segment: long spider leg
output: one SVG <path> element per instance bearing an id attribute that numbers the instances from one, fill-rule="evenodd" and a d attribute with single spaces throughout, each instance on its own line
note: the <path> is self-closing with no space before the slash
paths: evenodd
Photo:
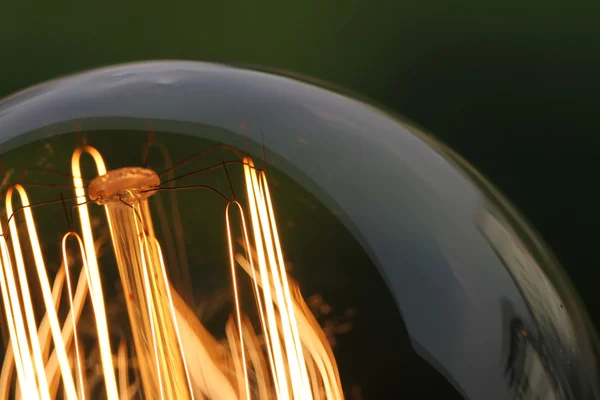
<path id="1" fill-rule="evenodd" d="M 244 159 L 244 155 L 238 150 L 235 147 L 223 144 L 221 144 L 209 148 L 202 151 L 198 153 L 192 155 L 183 160 L 158 174 L 160 178 L 165 175 L 169 172 L 182 166 L 200 157 L 220 149 L 226 149 L 231 151 L 237 155 L 240 159 Z"/>

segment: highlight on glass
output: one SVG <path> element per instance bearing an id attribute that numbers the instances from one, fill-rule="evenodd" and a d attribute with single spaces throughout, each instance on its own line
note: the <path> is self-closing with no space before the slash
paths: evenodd
<path id="1" fill-rule="evenodd" d="M 0 100 L 1 205 L 0 226 L 1 356 L 0 399 L 359 399 L 392 397 L 598 399 L 598 340 L 584 309 L 550 251 L 499 193 L 468 164 L 415 126 L 336 89 L 285 76 L 229 66 L 187 62 L 147 62 L 95 70 L 45 83 Z"/>

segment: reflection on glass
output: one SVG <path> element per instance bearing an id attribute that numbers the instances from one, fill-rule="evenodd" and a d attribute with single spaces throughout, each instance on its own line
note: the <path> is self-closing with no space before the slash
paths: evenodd
<path id="1" fill-rule="evenodd" d="M 515 233 L 506 225 L 499 213 L 490 204 L 478 214 L 476 223 L 513 276 L 528 303 L 535 321 L 530 328 L 518 315 L 508 299 L 503 299 L 503 311 L 509 341 L 506 359 L 506 373 L 509 384 L 515 388 L 520 399 L 557 399 L 573 396 L 573 391 L 577 389 L 571 385 L 569 371 L 576 368 L 576 361 L 572 356 L 575 352 L 576 343 L 574 333 L 569 329 L 573 326 L 553 286 L 542 272 L 535 260 Z M 570 396 L 566 396 L 564 392 L 570 392 Z"/>

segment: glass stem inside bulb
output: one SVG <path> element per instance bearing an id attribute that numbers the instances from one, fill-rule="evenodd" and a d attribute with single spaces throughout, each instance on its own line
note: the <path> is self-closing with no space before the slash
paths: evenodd
<path id="1" fill-rule="evenodd" d="M 176 398 L 181 400 L 192 398 L 190 382 L 182 350 L 175 314 L 167 280 L 160 247 L 155 238 L 147 198 L 136 198 L 134 191 L 127 191 L 127 201 L 116 200 L 106 204 L 110 230 L 132 329 L 137 356 L 145 394 L 149 398 Z"/>

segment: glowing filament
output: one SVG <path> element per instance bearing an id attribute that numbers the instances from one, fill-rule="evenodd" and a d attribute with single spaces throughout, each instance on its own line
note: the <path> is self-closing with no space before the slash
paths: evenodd
<path id="1" fill-rule="evenodd" d="M 80 161 L 81 156 L 84 152 L 88 153 L 93 157 L 97 169 L 98 175 L 102 175 L 106 174 L 106 168 L 102 157 L 98 151 L 91 147 L 87 146 L 85 147 L 76 149 L 72 157 L 71 166 L 75 191 L 77 198 L 79 216 L 83 237 L 83 241 L 87 259 L 89 278 L 89 289 L 97 327 L 99 344 L 105 383 L 107 394 L 110 399 L 114 399 L 118 398 L 116 380 L 112 363 L 112 353 L 109 340 L 109 335 L 102 286 L 98 266 L 98 262 L 94 245 L 94 241 L 81 172 Z"/>
<path id="2" fill-rule="evenodd" d="M 45 266 L 31 209 L 24 207 L 26 225 L 37 272 L 42 291 L 43 300 L 49 319 L 52 334 L 59 361 L 66 393 L 69 399 L 77 399 L 74 382 L 71 374 L 67 372 L 70 368 L 61 332 L 57 314 L 53 303 L 50 285 Z M 34 351 L 34 361 L 36 366 L 41 399 L 50 399 L 44 366 L 42 361 L 40 345 L 37 339 L 37 331 L 25 269 L 25 263 L 22 253 L 15 221 L 13 218 L 10 223 L 10 228 L 14 254 L 20 278 L 21 288 L 24 298 L 26 297 L 25 304 L 30 337 Z M 29 201 L 26 193 L 22 186 L 17 185 L 7 190 L 6 207 L 8 215 L 12 215 L 12 196 L 13 188 L 19 193 L 23 207 L 29 206 Z"/>
<path id="3" fill-rule="evenodd" d="M 206 330 L 188 304 L 170 283 L 161 246 L 156 238 L 148 201 L 151 191 L 126 187 L 121 190 L 118 181 L 111 181 L 102 157 L 96 149 L 85 145 L 72 153 L 71 166 L 80 226 L 78 230 L 65 233 L 62 239 L 62 263 L 51 285 L 27 194 L 22 186 L 16 185 L 8 190 L 5 202 L 11 243 L 9 248 L 0 223 L 0 286 L 3 309 L 10 339 L 0 374 L 0 400 L 8 399 L 12 391 L 17 399 L 54 399 L 60 394 L 70 400 L 93 396 L 86 364 L 87 342 L 80 337 L 84 334 L 80 319 L 89 294 L 106 398 L 123 400 L 133 398 L 140 390 L 146 397 L 185 400 L 210 398 L 227 400 L 276 399 L 283 400 L 342 400 L 343 394 L 333 353 L 322 330 L 304 302 L 297 287 L 288 277 L 266 174 L 256 168 L 249 157 L 243 159 L 243 173 L 248 204 L 244 206 L 236 201 L 229 201 L 225 209 L 229 270 L 233 292 L 234 309 L 225 327 L 225 342 L 219 342 Z M 110 184 L 116 199 L 103 204 L 117 264 L 132 333 L 133 347 L 124 339 L 119 340 L 115 355 L 112 351 L 98 256 L 101 238 L 94 239 L 88 204 L 99 199 L 87 199 L 79 164 L 84 153 L 92 155 L 99 176 Z M 36 318 L 26 262 L 32 258 L 45 312 L 42 319 Z M 22 248 L 23 232 L 19 231 L 13 214 L 12 195 L 15 191 L 19 194 L 24 216 L 28 247 Z M 241 243 L 245 254 L 235 253 L 232 209 L 237 209 L 241 230 Z M 250 281 L 256 304 L 244 304 L 239 285 L 244 280 Z M 250 308 L 257 313 L 259 322 L 254 328 L 245 312 Z M 78 282 L 72 282 L 71 270 L 80 257 Z M 66 285 L 68 311 L 64 314 L 60 299 Z M 129 368 L 137 368 L 140 379 L 130 383 Z M 69 253 L 68 243 L 75 247 L 76 258 Z M 187 269 L 185 253 L 177 256 Z M 11 380 L 16 371 L 16 383 L 13 390 Z M 183 229 L 176 227 L 180 241 Z M 65 317 L 61 327 L 59 312 Z M 136 179 L 130 179 L 128 185 L 134 185 Z M 177 248 L 182 251 L 182 243 L 177 243 Z"/>

